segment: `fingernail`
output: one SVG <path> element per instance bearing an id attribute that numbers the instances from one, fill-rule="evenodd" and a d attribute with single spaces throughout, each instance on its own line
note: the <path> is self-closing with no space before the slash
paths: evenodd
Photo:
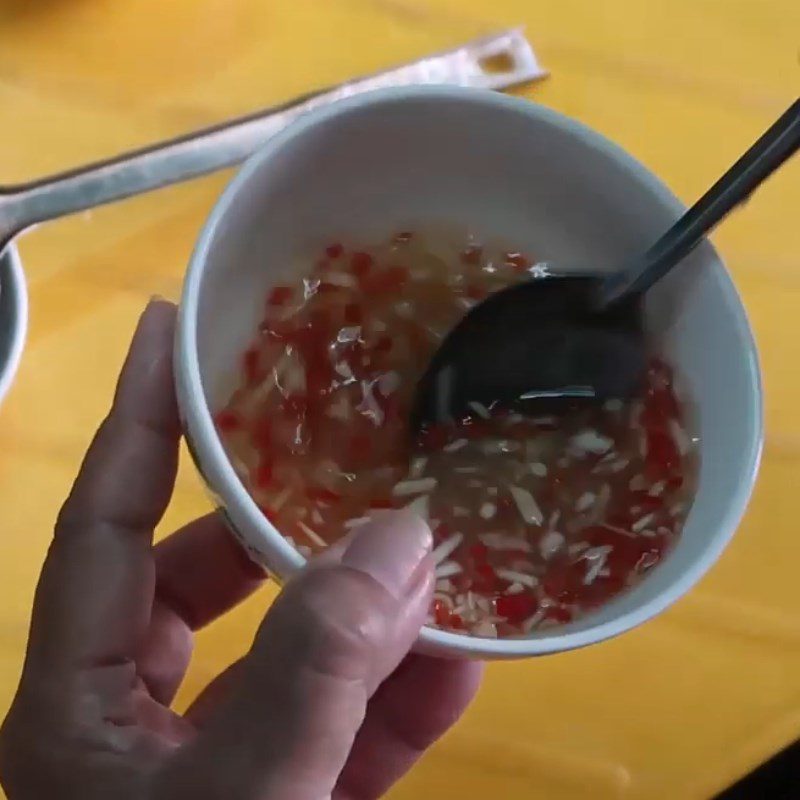
<path id="1" fill-rule="evenodd" d="M 167 302 L 150 302 L 140 316 L 120 378 L 114 402 L 127 403 L 126 397 L 131 396 L 137 398 L 135 403 L 141 403 L 141 385 L 154 372 L 158 372 L 159 380 L 163 377 L 160 390 L 162 394 L 167 378 L 162 376 L 171 371 L 170 359 L 176 310 L 175 306 Z"/>
<path id="2" fill-rule="evenodd" d="M 158 338 L 162 337 L 165 328 L 171 328 L 174 323 L 176 309 L 174 305 L 165 299 L 152 297 L 140 316 L 137 326 L 135 336 L 136 341 L 142 338 L 149 340 L 154 337 Z"/>
<path id="3" fill-rule="evenodd" d="M 413 586 L 417 569 L 432 548 L 432 538 L 429 526 L 417 516 L 407 512 L 387 513 L 381 515 L 372 522 L 361 527 L 343 555 L 340 563 L 368 574 L 399 600 Z"/>

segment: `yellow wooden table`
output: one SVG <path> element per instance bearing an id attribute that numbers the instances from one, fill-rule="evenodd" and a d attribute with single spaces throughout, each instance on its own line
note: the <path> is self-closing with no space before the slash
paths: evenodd
<path id="1" fill-rule="evenodd" d="M 704 189 L 797 95 L 800 3 L 792 0 L 280 0 L 0 0 L 0 183 L 22 180 L 129 148 L 431 51 L 507 25 L 523 23 L 553 78 L 527 91 L 531 97 L 582 119 L 622 144 L 666 179 L 688 201 Z M 483 693 L 465 720 L 391 796 L 428 799 L 707 798 L 800 733 L 800 528 L 795 494 L 800 458 L 800 159 L 796 159 L 715 237 L 742 291 L 755 328 L 765 369 L 769 434 L 763 471 L 752 507 L 732 547 L 702 585 L 660 619 L 614 641 L 576 653 L 491 668 Z M 104 411 L 136 316 L 151 293 L 176 298 L 195 234 L 224 182 L 223 175 L 45 226 L 24 238 L 21 248 L 31 289 L 32 327 L 19 378 L 0 416 L 0 711 L 4 712 L 19 676 L 33 587 L 55 515 L 94 428 Z M 242 652 L 274 592 L 269 589 L 202 634 L 182 702 Z M 173 527 L 209 507 L 191 465 L 184 463 L 168 522 Z"/>

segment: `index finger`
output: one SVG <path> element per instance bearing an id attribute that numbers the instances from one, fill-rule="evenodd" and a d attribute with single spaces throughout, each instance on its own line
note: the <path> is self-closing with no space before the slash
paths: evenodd
<path id="1" fill-rule="evenodd" d="M 120 376 L 112 407 L 90 446 L 72 490 L 59 516 L 53 541 L 43 569 L 35 599 L 27 665 L 54 671 L 130 660 L 147 625 L 153 596 L 154 569 L 151 551 L 152 533 L 171 495 L 177 468 L 179 429 L 171 366 L 175 306 L 158 300 L 149 304 L 140 320 Z"/>

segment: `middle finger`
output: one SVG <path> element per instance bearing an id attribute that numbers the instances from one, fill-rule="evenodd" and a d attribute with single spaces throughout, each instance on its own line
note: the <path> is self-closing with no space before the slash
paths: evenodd
<path id="1" fill-rule="evenodd" d="M 166 706 L 172 702 L 188 667 L 193 647 L 193 631 L 202 627 L 232 608 L 259 588 L 265 580 L 264 570 L 250 561 L 228 531 L 218 514 L 211 514 L 191 522 L 155 547 L 156 577 L 156 596 L 146 637 L 137 654 L 137 669 L 154 699 Z"/>

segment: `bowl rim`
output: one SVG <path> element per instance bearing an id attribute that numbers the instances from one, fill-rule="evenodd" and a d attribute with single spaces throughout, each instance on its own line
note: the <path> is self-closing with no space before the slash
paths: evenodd
<path id="1" fill-rule="evenodd" d="M 231 466 L 215 428 L 211 413 L 205 401 L 196 346 L 199 292 L 210 247 L 241 189 L 251 180 L 265 162 L 278 155 L 285 144 L 324 123 L 364 107 L 422 99 L 436 99 L 480 105 L 488 110 L 511 111 L 535 117 L 566 135 L 579 139 L 588 151 L 597 151 L 618 164 L 677 217 L 686 208 L 659 178 L 624 149 L 585 124 L 525 98 L 485 90 L 443 86 L 416 86 L 375 90 L 309 112 L 270 139 L 230 181 L 205 222 L 193 252 L 185 278 L 176 337 L 176 378 L 187 431 L 204 467 L 208 465 L 221 484 L 209 486 L 214 493 L 219 492 L 225 505 L 235 506 L 271 551 L 296 570 L 306 561 L 263 516 Z M 709 244 L 708 255 L 721 291 L 734 315 L 743 346 L 742 357 L 747 359 L 749 399 L 755 414 L 753 433 L 742 456 L 741 482 L 728 504 L 716 533 L 709 539 L 701 556 L 657 596 L 610 620 L 575 631 L 553 629 L 553 633 L 529 638 L 485 639 L 423 627 L 417 644 L 422 650 L 443 654 L 500 659 L 549 654 L 579 648 L 617 636 L 651 619 L 682 597 L 715 563 L 734 534 L 747 507 L 758 472 L 763 444 L 763 391 L 755 341 L 744 307 L 726 266 L 713 246 Z"/>
<path id="2" fill-rule="evenodd" d="M 27 283 L 18 250 L 13 242 L 9 242 L 4 248 L 0 249 L 0 280 L 1 285 L 0 292 L 12 295 L 11 304 L 15 314 L 11 327 L 10 341 L 6 358 L 0 369 L 0 402 L 2 402 L 10 390 L 17 373 L 27 338 L 29 314 Z"/>

